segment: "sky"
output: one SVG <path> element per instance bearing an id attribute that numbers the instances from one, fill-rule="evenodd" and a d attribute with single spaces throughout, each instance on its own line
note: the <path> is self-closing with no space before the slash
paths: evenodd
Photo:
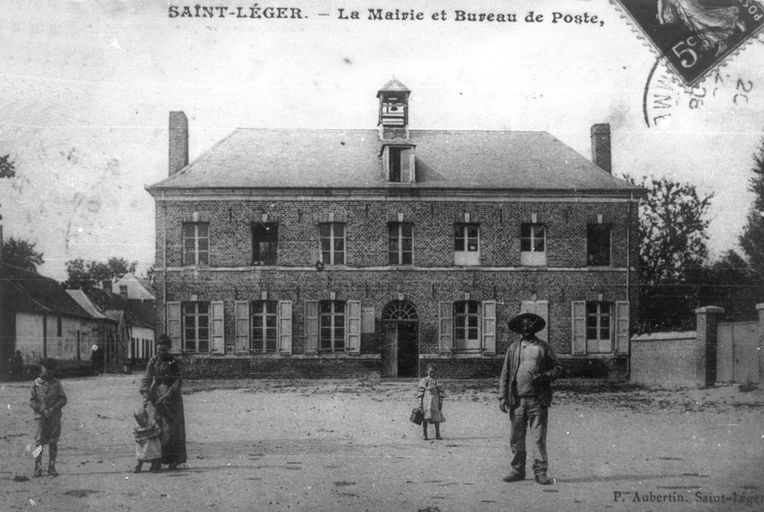
<path id="1" fill-rule="evenodd" d="M 144 187 L 167 177 L 168 112 L 182 109 L 189 118 L 191 159 L 199 156 L 238 127 L 275 128 L 376 128 L 377 90 L 394 76 L 410 88 L 410 128 L 424 129 L 546 130 L 585 156 L 590 156 L 589 128 L 593 123 L 611 123 L 614 175 L 666 177 L 692 183 L 704 194 L 714 194 L 709 233 L 712 258 L 735 246 L 753 196 L 746 190 L 753 157 L 764 135 L 764 38 L 760 31 L 693 88 L 684 87 L 617 3 L 601 0 L 459 0 L 395 2 L 298 0 L 260 5 L 299 8 L 300 19 L 278 19 L 171 17 L 171 7 L 181 13 L 183 6 L 223 6 L 248 13 L 251 4 L 224 1 L 184 3 L 155 0 L 7 0 L 0 25 L 0 155 L 10 154 L 17 166 L 17 178 L 0 181 L 0 206 L 4 236 L 30 239 L 45 256 L 41 273 L 64 281 L 65 262 L 76 258 L 103 260 L 115 256 L 138 261 L 140 273 L 154 262 L 154 202 Z M 369 8 L 422 12 L 423 20 L 367 20 Z M 456 21 L 456 11 L 516 14 L 517 22 Z M 598 18 L 598 23 L 551 23 L 553 12 Z M 339 9 L 359 11 L 360 20 L 338 19 Z M 544 15 L 543 21 L 524 22 L 529 11 Z M 446 20 L 432 20 L 432 14 L 446 12 Z"/>

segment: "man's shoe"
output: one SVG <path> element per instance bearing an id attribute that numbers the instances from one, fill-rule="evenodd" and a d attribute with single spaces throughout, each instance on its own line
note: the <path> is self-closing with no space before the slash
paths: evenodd
<path id="1" fill-rule="evenodd" d="M 56 469 L 54 464 L 50 464 L 48 468 L 48 475 L 55 477 L 59 476 L 59 474 Z"/>
<path id="2" fill-rule="evenodd" d="M 548 477 L 545 473 L 542 473 L 535 475 L 535 480 L 538 484 L 545 485 L 549 485 L 553 484 L 553 480 Z"/>
<path id="3" fill-rule="evenodd" d="M 514 471 L 508 475 L 504 477 L 503 476 L 503 481 L 508 483 L 512 482 L 521 481 L 525 479 L 525 475 Z"/>

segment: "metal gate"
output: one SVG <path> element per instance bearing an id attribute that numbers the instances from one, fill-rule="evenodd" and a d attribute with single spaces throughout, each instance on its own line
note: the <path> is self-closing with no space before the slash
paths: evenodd
<path id="1" fill-rule="evenodd" d="M 760 358 L 758 322 L 738 322 L 736 323 L 722 323 L 718 324 L 716 368 L 716 382 L 733 382 L 743 384 L 760 382 Z"/>

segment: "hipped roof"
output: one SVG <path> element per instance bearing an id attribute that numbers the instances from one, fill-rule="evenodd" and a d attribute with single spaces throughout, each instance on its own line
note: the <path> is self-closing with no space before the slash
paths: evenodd
<path id="1" fill-rule="evenodd" d="M 147 188 L 152 192 L 177 189 L 302 189 L 321 188 L 393 190 L 402 185 L 389 183 L 381 164 L 381 141 L 376 130 L 246 129 L 237 130 L 176 174 Z M 613 176 L 546 132 L 510 131 L 466 131 L 410 130 L 408 142 L 416 146 L 416 183 L 405 186 L 409 189 L 434 190 L 475 190 L 564 193 L 590 193 L 623 195 L 641 193 L 642 189 Z"/>

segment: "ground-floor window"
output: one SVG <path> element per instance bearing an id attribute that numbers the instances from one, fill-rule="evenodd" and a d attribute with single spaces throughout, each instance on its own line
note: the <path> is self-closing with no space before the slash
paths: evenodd
<path id="1" fill-rule="evenodd" d="M 628 354 L 630 313 L 629 301 L 616 301 L 598 300 L 596 301 L 573 301 L 572 306 L 572 335 L 573 341 L 572 354 Z"/>
<path id="2" fill-rule="evenodd" d="M 496 301 L 461 300 L 452 302 L 441 302 L 440 306 L 439 331 L 439 350 L 443 353 L 478 353 L 493 354 L 495 350 Z"/>
<path id="3" fill-rule="evenodd" d="M 203 302 L 185 302 L 183 305 L 183 344 L 184 350 L 191 352 L 208 352 L 210 347 L 210 308 L 209 303 Z"/>
<path id="4" fill-rule="evenodd" d="M 255 353 L 273 353 L 277 352 L 277 348 L 278 338 L 277 334 L 278 320 L 278 302 L 271 300 L 253 302 L 251 306 L 251 350 Z"/>
<path id="5" fill-rule="evenodd" d="M 338 301 L 327 300 L 320 301 L 319 320 L 320 327 L 319 334 L 319 347 L 320 351 L 337 352 L 345 351 L 345 305 L 344 301 Z"/>

